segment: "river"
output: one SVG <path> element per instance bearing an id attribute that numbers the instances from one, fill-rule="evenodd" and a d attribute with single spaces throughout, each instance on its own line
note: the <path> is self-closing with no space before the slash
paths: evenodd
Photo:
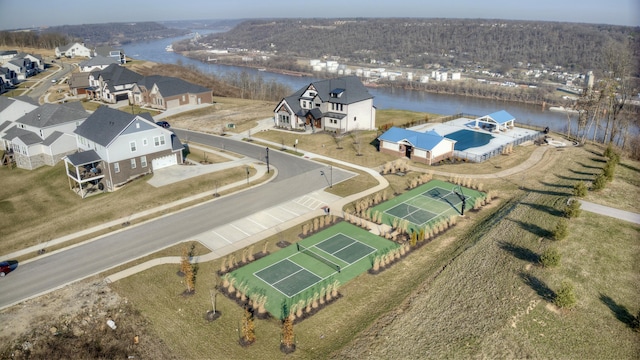
<path id="1" fill-rule="evenodd" d="M 482 116 L 504 109 L 516 118 L 516 123 L 521 123 L 543 127 L 549 127 L 552 131 L 566 132 L 567 124 L 567 115 L 563 113 L 550 111 L 543 111 L 540 106 L 453 95 L 429 93 L 422 91 L 398 88 L 379 87 L 381 88 L 369 88 L 369 92 L 374 96 L 374 105 L 379 109 L 397 109 L 448 115 L 463 113 Z M 245 72 L 253 76 L 262 76 L 265 81 L 273 80 L 279 83 L 286 84 L 294 91 L 320 79 L 318 78 L 293 76 L 256 70 L 258 69 L 217 64 L 205 63 L 165 50 L 167 46 L 177 41 L 190 38 L 192 35 L 125 44 L 124 46 L 125 53 L 132 58 L 160 63 L 181 64 L 186 66 L 191 65 L 206 73 L 221 77 L 229 73 Z M 572 134 L 576 131 L 576 115 L 572 115 Z M 194 30 L 202 35 L 215 32 L 211 30 Z"/>

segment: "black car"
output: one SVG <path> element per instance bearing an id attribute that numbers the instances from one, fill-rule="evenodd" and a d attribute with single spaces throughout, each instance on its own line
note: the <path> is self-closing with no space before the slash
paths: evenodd
<path id="1" fill-rule="evenodd" d="M 162 127 L 165 128 L 170 128 L 170 124 L 166 121 L 160 121 L 156 122 L 157 125 Z"/>

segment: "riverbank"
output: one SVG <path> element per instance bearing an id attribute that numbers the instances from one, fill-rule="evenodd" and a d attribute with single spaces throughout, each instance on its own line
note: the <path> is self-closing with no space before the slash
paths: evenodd
<path id="1" fill-rule="evenodd" d="M 558 84 L 550 84 L 534 86 L 523 85 L 511 86 L 503 86 L 484 82 L 480 82 L 473 78 L 466 78 L 454 81 L 439 81 L 421 82 L 416 80 L 412 81 L 402 78 L 392 80 L 387 78 L 358 76 L 362 79 L 364 85 L 369 88 L 397 88 L 434 94 L 442 94 L 497 101 L 503 101 L 538 106 L 544 108 L 550 106 L 567 106 L 567 101 L 555 90 Z M 362 66 L 346 65 L 344 69 L 336 72 L 320 71 L 312 71 L 309 65 L 310 59 L 296 59 L 295 63 L 285 62 L 286 68 L 274 65 L 274 61 L 248 61 L 243 57 L 233 54 L 217 54 L 214 58 L 209 53 L 199 50 L 176 52 L 181 56 L 207 64 L 214 64 L 255 70 L 261 72 L 298 77 L 305 77 L 325 79 L 348 75 L 355 75 Z M 402 73 L 408 71 L 407 69 L 397 70 Z"/>

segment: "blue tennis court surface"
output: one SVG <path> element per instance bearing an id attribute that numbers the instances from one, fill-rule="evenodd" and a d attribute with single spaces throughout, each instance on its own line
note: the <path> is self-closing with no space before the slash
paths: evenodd
<path id="1" fill-rule="evenodd" d="M 446 135 L 443 137 L 456 141 L 453 149 L 461 151 L 472 148 L 483 146 L 488 144 L 494 137 L 489 134 L 478 132 L 470 130 L 460 130 Z"/>

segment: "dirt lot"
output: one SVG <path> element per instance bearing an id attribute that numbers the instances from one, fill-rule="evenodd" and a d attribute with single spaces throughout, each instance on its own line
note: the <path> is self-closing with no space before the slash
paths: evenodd
<path id="1" fill-rule="evenodd" d="M 168 347 L 148 332 L 147 321 L 122 298 L 101 281 L 89 280 L 70 285 L 51 293 L 24 302 L 0 313 L 0 321 L 2 325 L 0 333 L 0 359 L 42 359 L 133 358 L 174 359 Z M 114 321 L 115 329 L 109 327 L 108 320 Z"/>

